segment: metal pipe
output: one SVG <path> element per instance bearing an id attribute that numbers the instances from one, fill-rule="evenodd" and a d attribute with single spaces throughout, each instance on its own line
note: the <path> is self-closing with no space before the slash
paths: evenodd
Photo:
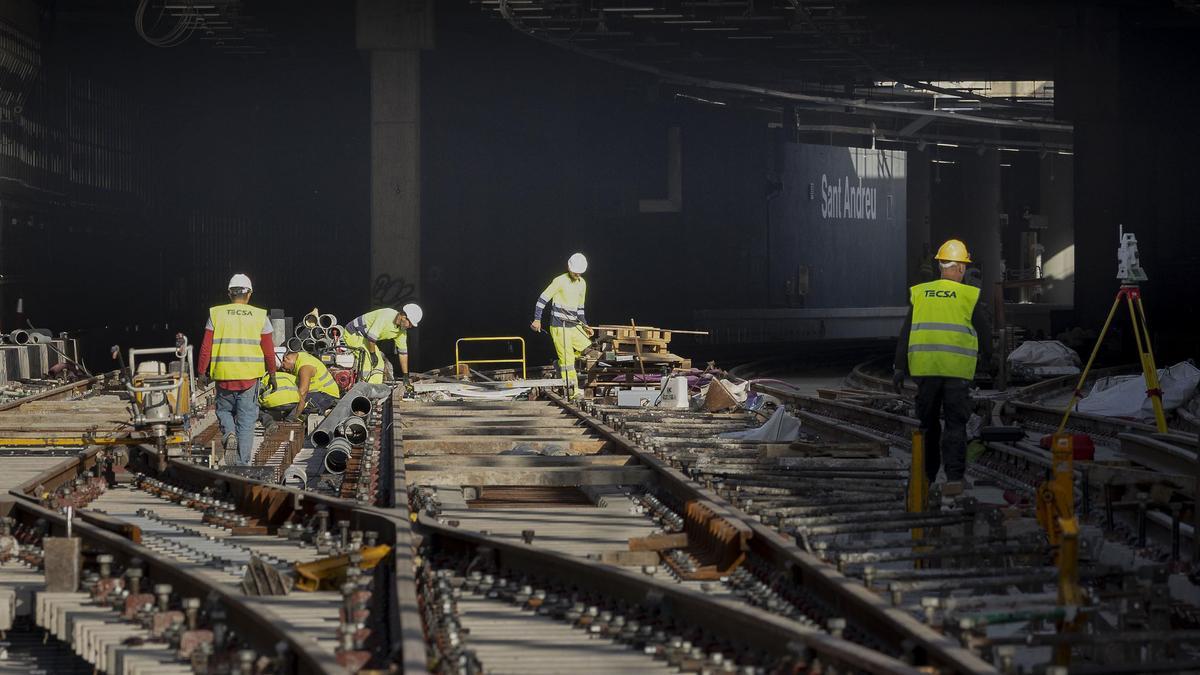
<path id="1" fill-rule="evenodd" d="M 295 336 L 301 339 L 307 339 L 312 338 L 312 328 L 304 326 L 298 326 L 295 330 Z"/>
<path id="2" fill-rule="evenodd" d="M 284 471 L 281 482 L 287 487 L 303 490 L 307 487 L 308 478 L 306 469 L 302 466 L 293 464 Z"/>
<path id="3" fill-rule="evenodd" d="M 291 352 L 298 352 L 303 351 L 303 340 L 298 337 L 292 337 L 287 340 L 286 345 L 287 350 Z"/>
<path id="4" fill-rule="evenodd" d="M 327 314 L 321 314 L 318 318 L 318 325 L 325 330 L 332 328 L 337 325 L 337 319 L 335 315 L 325 313 Z"/>
<path id="5" fill-rule="evenodd" d="M 51 343 L 52 337 L 44 333 L 34 331 L 28 332 L 28 342 L 32 344 L 38 344 Z"/>
<path id="6" fill-rule="evenodd" d="M 6 341 L 12 344 L 21 345 L 27 344 L 30 340 L 30 335 L 28 330 L 21 329 L 14 330 L 6 336 Z"/>
<path id="7" fill-rule="evenodd" d="M 317 342 L 312 338 L 302 339 L 302 347 L 303 351 L 310 353 L 316 351 L 317 346 Z"/>
<path id="8" fill-rule="evenodd" d="M 329 338 L 320 338 L 315 341 L 315 345 L 316 351 L 325 351 L 331 348 L 333 344 Z"/>
<path id="9" fill-rule="evenodd" d="M 315 340 L 319 341 L 327 337 L 327 333 L 325 329 L 319 326 L 310 329 L 310 337 Z"/>
<path id="10" fill-rule="evenodd" d="M 329 446 L 335 435 L 335 430 L 349 417 L 353 415 L 365 416 L 372 409 L 371 394 L 378 398 L 378 392 L 368 383 L 358 383 L 338 401 L 338 403 L 327 415 L 310 437 L 315 448 L 324 448 Z"/>
<path id="11" fill-rule="evenodd" d="M 308 328 L 311 328 L 319 325 L 318 317 L 319 316 L 315 308 L 314 310 L 308 313 L 302 318 L 301 325 Z"/>
<path id="12" fill-rule="evenodd" d="M 326 472 L 335 475 L 344 473 L 348 465 L 350 454 L 352 447 L 350 441 L 345 438 L 336 438 L 330 443 L 324 458 L 324 468 Z"/>
<path id="13" fill-rule="evenodd" d="M 350 416 L 343 421 L 337 428 L 338 435 L 347 439 L 355 446 L 360 446 L 367 441 L 368 429 L 366 422 L 362 418 L 355 416 Z"/>

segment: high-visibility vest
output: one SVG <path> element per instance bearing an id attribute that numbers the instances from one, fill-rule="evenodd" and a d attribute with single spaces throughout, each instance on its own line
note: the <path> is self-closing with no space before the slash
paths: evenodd
<path id="1" fill-rule="evenodd" d="M 269 384 L 270 378 L 269 374 L 263 376 L 260 383 L 259 397 L 260 407 L 267 408 L 272 408 L 295 404 L 299 401 L 297 382 L 295 376 L 285 372 L 277 372 L 276 376 L 277 390 L 269 393 Z"/>
<path id="2" fill-rule="evenodd" d="M 325 365 L 318 359 L 310 354 L 301 352 L 297 354 L 294 366 L 294 374 L 298 382 L 301 369 L 306 366 L 312 366 L 315 370 L 309 381 L 309 391 L 325 393 L 335 398 L 339 398 L 340 390 Z"/>
<path id="3" fill-rule="evenodd" d="M 408 354 L 407 330 L 395 325 L 395 318 L 399 312 L 391 308 L 383 308 L 371 311 L 352 320 L 345 325 L 346 334 L 342 340 L 349 346 L 356 348 L 362 348 L 364 339 L 377 343 L 393 340 L 399 354 Z"/>
<path id="4" fill-rule="evenodd" d="M 214 380 L 257 380 L 266 372 L 263 352 L 261 346 L 261 338 L 267 318 L 266 310 L 246 304 L 231 303 L 210 308 L 210 322 L 213 327 L 213 339 L 209 375 Z"/>
<path id="5" fill-rule="evenodd" d="M 976 334 L 971 319 L 981 291 L 975 287 L 945 279 L 912 286 L 910 290 L 910 300 L 913 310 L 907 357 L 909 374 L 913 376 L 936 376 L 974 379 L 977 360 L 979 338 Z"/>
<path id="6" fill-rule="evenodd" d="M 584 308 L 586 295 L 586 281 L 581 277 L 573 280 L 569 274 L 564 273 L 553 279 L 540 296 L 535 307 L 535 314 L 540 314 L 543 307 L 552 302 L 550 326 L 574 325 L 582 322 L 581 315 Z"/>

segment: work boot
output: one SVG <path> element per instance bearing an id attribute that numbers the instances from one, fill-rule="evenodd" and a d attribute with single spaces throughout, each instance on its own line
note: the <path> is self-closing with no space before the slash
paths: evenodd
<path id="1" fill-rule="evenodd" d="M 277 431 L 279 426 L 277 422 L 272 418 L 264 427 L 264 438 L 268 436 Z"/>
<path id="2" fill-rule="evenodd" d="M 949 480 L 942 486 L 942 495 L 946 497 L 956 497 L 962 495 L 965 490 L 973 486 L 970 481 L 964 477 L 956 480 Z"/>
<path id="3" fill-rule="evenodd" d="M 237 444 L 237 438 L 235 433 L 228 433 L 223 437 L 222 444 L 223 449 L 227 451 L 232 450 L 230 449 L 236 450 Z"/>

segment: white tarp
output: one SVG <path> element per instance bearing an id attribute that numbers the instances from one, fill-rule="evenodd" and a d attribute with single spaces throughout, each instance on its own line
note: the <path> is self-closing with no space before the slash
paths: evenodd
<path id="1" fill-rule="evenodd" d="M 801 424 L 800 420 L 788 413 L 783 407 L 778 407 L 768 421 L 758 428 L 749 430 L 720 433 L 718 438 L 775 443 L 798 441 Z"/>
<path id="2" fill-rule="evenodd" d="M 1057 340 L 1049 341 L 1026 341 L 1010 353 L 1007 358 L 1011 370 L 1015 373 L 1038 377 L 1079 374 L 1081 361 L 1077 353 Z"/>
<path id="3" fill-rule="evenodd" d="M 1146 387 L 1142 374 L 1134 375 L 1102 378 L 1096 382 L 1088 396 L 1082 399 L 1077 406 L 1078 411 L 1097 415 L 1145 420 L 1154 419 L 1151 398 L 1145 394 Z M 1166 411 L 1175 409 L 1190 399 L 1200 384 L 1200 370 L 1188 360 L 1157 371 L 1163 393 L 1163 406 Z"/>

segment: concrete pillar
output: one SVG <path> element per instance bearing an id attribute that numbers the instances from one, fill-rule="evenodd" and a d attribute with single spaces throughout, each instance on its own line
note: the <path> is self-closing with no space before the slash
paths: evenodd
<path id="1" fill-rule="evenodd" d="M 356 40 L 358 48 L 368 53 L 371 88 L 370 118 L 371 130 L 371 172 L 370 303 L 372 307 L 397 307 L 420 298 L 421 185 L 420 157 L 420 51 L 433 46 L 433 0 L 358 0 L 356 7 Z M 414 348 L 414 336 L 410 336 L 410 349 Z"/>
<path id="2" fill-rule="evenodd" d="M 918 269 L 927 244 L 935 252 L 940 243 L 932 240 L 930 220 L 931 197 L 930 190 L 931 170 L 930 156 L 926 151 L 914 150 L 907 154 L 907 174 L 906 201 L 907 223 L 906 269 L 908 284 L 913 285 L 926 280 L 919 278 Z"/>
<path id="3" fill-rule="evenodd" d="M 990 301 L 993 296 L 995 285 L 1001 278 L 1001 242 L 999 220 L 1001 209 L 1001 194 L 999 150 L 989 149 L 980 154 L 976 152 L 963 153 L 959 160 L 962 173 L 963 211 L 960 233 L 970 252 L 973 261 L 983 272 L 982 297 Z"/>
<path id="4" fill-rule="evenodd" d="M 1046 229 L 1039 232 L 1039 240 L 1044 248 L 1042 259 L 1043 276 L 1050 280 L 1044 287 L 1042 298 L 1044 302 L 1063 305 L 1072 305 L 1074 301 L 1075 279 L 1074 177 L 1073 157 L 1051 153 L 1040 160 L 1040 212 L 1046 219 Z"/>

